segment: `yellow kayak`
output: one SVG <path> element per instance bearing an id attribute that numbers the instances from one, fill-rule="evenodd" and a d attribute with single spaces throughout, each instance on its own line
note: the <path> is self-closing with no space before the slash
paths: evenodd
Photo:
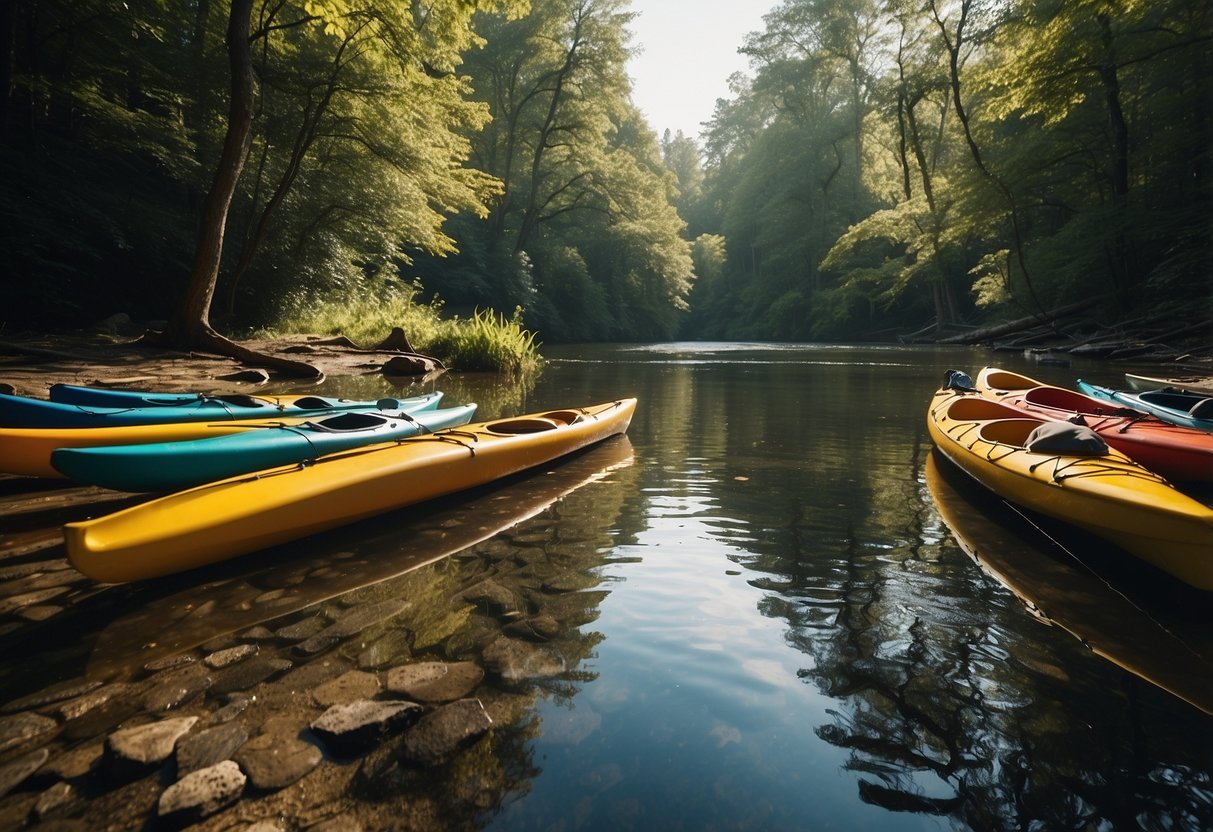
<path id="1" fill-rule="evenodd" d="M 471 488 L 531 468 L 627 430 L 637 401 L 628 399 L 588 407 L 564 409 L 473 424 L 431 434 L 324 456 L 310 464 L 279 467 L 178 492 L 95 519 L 64 526 L 68 558 L 79 571 L 99 581 L 116 582 L 152 578 L 202 566 L 292 540 L 410 504 Z"/>
<path id="2" fill-rule="evenodd" d="M 205 422 L 169 422 L 158 424 L 71 428 L 18 428 L 0 427 L 0 472 L 22 476 L 61 478 L 66 476 L 51 465 L 51 454 L 59 448 L 88 448 L 185 441 L 222 436 L 263 428 L 284 425 L 297 425 L 318 418 L 316 412 L 298 416 L 260 417 L 255 419 Z M 436 408 L 442 399 L 442 393 L 438 392 L 417 397 L 382 400 L 385 416 L 397 412 L 411 414 Z"/>
<path id="3" fill-rule="evenodd" d="M 1025 412 L 973 393 L 943 388 L 934 395 L 928 413 L 928 429 L 935 444 L 947 458 L 987 488 L 1011 502 L 1074 525 L 1109 540 L 1139 558 L 1197 588 L 1213 591 L 1213 510 L 1177 490 L 1166 481 L 1102 442 L 1094 431 L 1065 423 L 1029 417 Z M 1104 448 L 1073 450 L 1065 445 L 1070 441 L 1081 446 L 1093 441 Z M 1045 424 L 1040 432 L 1054 434 L 1037 439 L 1032 433 Z M 1073 428 L 1072 441 L 1056 433 Z"/>

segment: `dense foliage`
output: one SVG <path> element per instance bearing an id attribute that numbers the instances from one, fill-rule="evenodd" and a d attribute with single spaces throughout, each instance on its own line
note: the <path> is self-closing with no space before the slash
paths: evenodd
<path id="1" fill-rule="evenodd" d="M 784 0 L 746 42 L 755 76 L 735 79 L 735 97 L 721 102 L 704 136 L 707 177 L 703 196 L 712 218 L 696 227 L 725 236 L 728 265 L 717 273 L 699 275 L 688 330 L 702 337 L 824 339 L 906 331 L 933 319 L 938 326 L 996 313 L 1035 314 L 1074 299 L 1100 296 L 1113 317 L 1139 314 L 1145 305 L 1171 303 L 1201 314 L 1213 307 L 1213 71 L 1213 4 L 1161 0 Z"/>
<path id="2" fill-rule="evenodd" d="M 630 101 L 628 0 L 437 0 L 424 6 L 371 0 L 255 0 L 248 23 L 256 99 L 247 149 L 228 215 L 211 320 L 231 332 L 296 319 L 303 299 L 321 310 L 414 290 L 465 318 L 537 333 L 541 341 L 691 338 L 850 339 L 969 319 L 990 310 L 1028 312 L 1096 294 L 1127 315 L 1157 297 L 1211 303 L 1213 17 L 1208 0 L 784 0 L 744 42 L 754 75 L 737 77 L 699 140 L 679 134 L 658 139 Z M 206 0 L 12 0 L 0 13 L 4 61 L 0 153 L 3 260 L 1 327 L 82 325 L 119 310 L 145 319 L 169 319 L 191 279 L 203 206 L 220 162 L 233 86 L 225 38 L 231 4 Z"/>

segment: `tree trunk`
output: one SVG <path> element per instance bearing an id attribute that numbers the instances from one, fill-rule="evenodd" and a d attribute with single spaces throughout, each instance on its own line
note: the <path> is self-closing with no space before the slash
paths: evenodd
<path id="1" fill-rule="evenodd" d="M 310 377 L 322 375 L 319 370 L 306 363 L 261 354 L 236 344 L 215 331 L 209 323 L 210 310 L 219 274 L 227 216 L 249 148 L 255 101 L 254 79 L 249 32 L 253 0 L 232 0 L 226 39 L 231 71 L 231 94 L 227 130 L 220 159 L 211 188 L 204 201 L 199 224 L 195 261 L 184 296 L 170 323 L 166 338 L 169 343 L 177 347 L 210 351 L 248 361 L 263 363 L 289 374 Z"/>
<path id="2" fill-rule="evenodd" d="M 1023 235 L 1017 202 L 1009 187 L 986 165 L 972 132 L 968 115 L 962 101 L 960 78 L 960 59 L 964 42 L 964 31 L 974 0 L 962 0 L 954 40 L 949 33 L 935 0 L 929 0 L 929 6 L 941 35 L 944 46 L 948 55 L 949 75 L 952 103 L 965 140 L 975 164 L 981 174 L 992 183 L 1006 201 L 1013 234 L 1014 250 L 1023 280 L 1035 309 L 1044 321 L 1045 310 L 1036 295 L 1027 265 Z"/>
<path id="3" fill-rule="evenodd" d="M 1104 93 L 1112 145 L 1112 164 L 1111 177 L 1113 205 L 1119 217 L 1123 217 L 1128 205 L 1129 179 L 1129 132 L 1120 99 L 1119 79 L 1113 50 L 1114 46 L 1110 21 L 1106 14 L 1098 16 L 1104 55 L 1098 67 L 1098 74 Z M 1113 234 L 1111 257 L 1113 277 L 1118 289 L 1125 290 L 1131 278 L 1130 249 L 1123 224 L 1118 223 Z"/>
<path id="4" fill-rule="evenodd" d="M 529 188 L 514 247 L 515 254 L 525 250 L 531 234 L 539 222 L 540 201 L 538 192 L 542 179 L 543 163 L 563 100 L 564 85 L 577 67 L 583 35 L 582 28 L 585 22 L 584 9 L 575 14 L 570 42 L 562 65 L 554 74 L 554 84 L 545 118 L 539 129 L 532 155 Z"/>

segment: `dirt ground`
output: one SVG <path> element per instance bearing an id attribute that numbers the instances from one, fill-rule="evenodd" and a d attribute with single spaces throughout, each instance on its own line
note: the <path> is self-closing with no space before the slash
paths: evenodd
<path id="1" fill-rule="evenodd" d="M 299 385 L 300 379 L 289 379 L 269 370 L 218 355 L 168 350 L 143 344 L 136 338 L 84 333 L 0 337 L 0 391 L 43 398 L 51 385 L 58 383 L 181 392 L 233 393 L 249 392 L 269 383 L 288 381 Z M 307 362 L 331 377 L 381 372 L 387 362 L 407 354 L 394 350 L 360 350 L 344 339 L 304 335 L 272 340 L 240 342 L 255 350 Z"/>

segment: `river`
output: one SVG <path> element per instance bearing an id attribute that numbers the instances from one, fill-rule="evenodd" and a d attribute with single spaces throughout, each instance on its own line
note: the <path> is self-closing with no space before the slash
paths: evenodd
<path id="1" fill-rule="evenodd" d="M 931 452 L 925 410 L 946 369 L 998 364 L 1070 388 L 1078 376 L 1115 385 L 1127 367 L 1078 359 L 1070 367 L 1042 366 L 1019 355 L 960 348 L 680 343 L 550 347 L 543 373 L 523 386 L 450 374 L 433 383 L 451 402 L 478 401 L 483 418 L 636 396 L 640 404 L 627 436 L 496 487 L 406 510 L 221 566 L 136 587 L 72 587 L 73 603 L 33 624 L 29 616 L 0 630 L 5 701 L 81 679 L 135 685 L 177 657 L 249 643 L 295 664 L 292 673 L 328 660 L 341 672 L 384 673 L 373 647 L 396 639 L 394 659 L 478 660 L 485 644 L 525 622 L 545 628 L 520 668 L 492 668 L 478 692 L 496 721 L 488 736 L 439 769 L 419 772 L 390 758 L 323 761 L 341 797 L 327 800 L 367 829 L 619 830 L 1209 829 L 1213 821 L 1213 599 L 1156 574 L 1106 545 L 1023 517 L 986 495 Z M 282 636 L 291 628 L 389 597 L 410 602 L 348 641 L 308 650 Z M 239 806 L 208 821 L 215 829 L 273 814 L 294 829 L 325 815 L 306 798 L 247 793 Z M 225 689 L 215 683 L 181 706 L 181 713 L 210 713 L 242 696 L 284 713 L 302 707 L 272 688 Z M 323 392 L 366 398 L 408 392 L 372 376 L 330 380 Z M 66 818 L 103 818 L 137 788 L 127 785 L 125 798 L 98 788 Z M 14 818 L 39 795 L 36 781 L 0 800 L 0 821 Z M 71 750 L 114 728 L 100 722 L 95 735 L 65 729 L 55 742 Z M 33 535 L 41 521 L 0 516 L 0 529 Z"/>

